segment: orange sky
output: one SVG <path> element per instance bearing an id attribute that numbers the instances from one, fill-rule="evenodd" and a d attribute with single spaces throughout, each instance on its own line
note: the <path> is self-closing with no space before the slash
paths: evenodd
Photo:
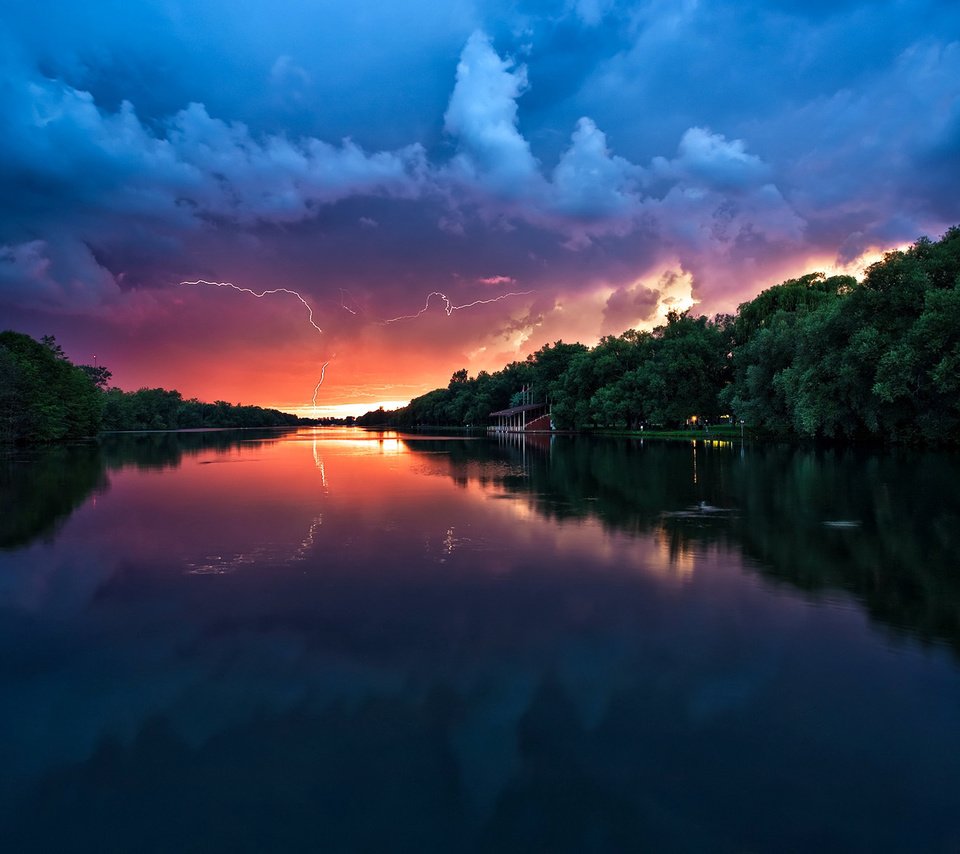
<path id="1" fill-rule="evenodd" d="M 442 297 L 424 298 L 404 309 L 409 318 L 386 324 L 373 300 L 342 296 L 338 290 L 334 299 L 305 294 L 321 332 L 311 326 L 305 306 L 291 293 L 268 294 L 261 298 L 226 288 L 187 286 L 156 295 L 130 294 L 109 319 L 99 347 L 95 337 L 67 341 L 69 356 L 78 363 L 97 361 L 114 371 L 114 384 L 129 391 L 142 386 L 176 388 L 186 397 L 268 406 L 306 416 L 357 415 L 380 406 L 394 408 L 427 391 L 445 385 L 454 371 L 465 366 L 472 376 L 481 370 L 494 371 L 557 339 L 594 344 L 602 334 L 618 334 L 628 328 L 653 328 L 671 308 L 698 312 L 734 311 L 737 303 L 786 278 L 814 270 L 860 274 L 868 264 L 883 257 L 880 250 L 871 248 L 847 265 L 818 255 L 776 263 L 718 298 L 710 295 L 694 304 L 692 276 L 677 265 L 664 264 L 623 285 L 600 281 L 579 291 L 521 294 L 522 284 L 512 281 L 473 287 L 446 290 L 452 304 L 516 293 L 493 302 L 447 312 Z M 618 287 L 636 290 L 653 287 L 660 294 L 649 316 L 614 315 L 605 310 Z M 315 408 L 310 402 L 324 363 L 328 363 Z M 262 290 L 284 286 L 262 279 L 250 286 Z M 388 307 L 403 311 L 395 302 Z"/>

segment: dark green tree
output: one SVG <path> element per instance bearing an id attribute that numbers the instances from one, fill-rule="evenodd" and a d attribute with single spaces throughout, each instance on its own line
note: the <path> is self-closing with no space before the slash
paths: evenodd
<path id="1" fill-rule="evenodd" d="M 0 438 L 6 441 L 47 442 L 95 435 L 99 429 L 102 405 L 101 392 L 83 370 L 71 364 L 53 337 L 47 335 L 41 343 L 24 334 L 8 331 L 0 334 L 0 400 L 5 414 L 0 421 Z"/>

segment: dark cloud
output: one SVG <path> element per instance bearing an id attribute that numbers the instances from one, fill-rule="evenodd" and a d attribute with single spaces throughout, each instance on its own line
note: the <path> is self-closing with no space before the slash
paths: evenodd
<path id="1" fill-rule="evenodd" d="M 0 139 L 0 177 L 11 213 L 0 222 L 0 241 L 10 270 L 29 267 L 14 295 L 17 301 L 29 298 L 32 281 L 39 299 L 46 303 L 50 291 L 36 271 L 35 258 L 45 256 L 44 274 L 70 286 L 87 281 L 91 291 L 101 294 L 106 270 L 98 266 L 88 246 L 104 256 L 124 256 L 133 263 L 150 264 L 150 248 L 165 236 L 177 246 L 214 226 L 247 228 L 260 222 L 281 225 L 315 217 L 317 209 L 347 198 L 369 196 L 415 197 L 421 192 L 426 166 L 422 148 L 414 143 L 398 151 L 368 153 L 348 139 L 334 145 L 312 137 L 292 139 L 284 135 L 254 136 L 245 124 L 212 118 L 202 104 L 193 103 L 153 126 L 143 123 L 127 100 L 113 113 L 102 110 L 90 94 L 56 81 L 24 75 L 6 82 L 11 94 L 3 106 L 6 133 Z M 74 257 L 76 272 L 63 258 Z"/>
<path id="2" fill-rule="evenodd" d="M 607 300 L 604 309 L 603 334 L 617 334 L 653 318 L 661 297 L 661 291 L 638 284 L 628 287 L 624 286 L 616 289 Z M 664 283 L 672 284 L 675 278 Z"/>
<path id="3" fill-rule="evenodd" d="M 943 230 L 960 219 L 960 42 L 960 7 L 930 2 L 805 4 L 581 0 L 429 4 L 425 2 L 230 4 L 223 0 L 150 0 L 137 4 L 90 3 L 49 14 L 36 5 L 13 4 L 0 27 L 0 306 L 40 312 L 98 314 L 146 309 L 129 295 L 199 276 L 293 283 L 332 307 L 331 332 L 347 345 L 366 319 L 413 310 L 429 290 L 450 289 L 468 299 L 490 294 L 494 280 L 537 292 L 532 300 L 478 314 L 462 346 L 490 352 L 493 329 L 520 348 L 546 335 L 595 337 L 683 303 L 690 288 L 708 310 L 726 308 L 810 263 L 853 262 L 862 254 Z M 349 290 L 358 315 L 340 309 L 340 288 Z"/>

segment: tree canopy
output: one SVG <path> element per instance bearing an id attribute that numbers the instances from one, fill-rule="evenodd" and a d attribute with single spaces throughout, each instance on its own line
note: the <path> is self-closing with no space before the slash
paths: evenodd
<path id="1" fill-rule="evenodd" d="M 297 425 L 302 420 L 291 414 L 255 406 L 232 405 L 224 401 L 205 403 L 195 399 L 185 400 L 178 391 L 156 388 L 127 392 L 107 387 L 112 373 L 103 366 L 76 366 L 70 363 L 59 344 L 50 335 L 39 342 L 25 334 L 7 331 L 0 333 L 0 442 L 49 442 L 94 436 L 102 430 L 155 430 L 212 427 L 252 427 Z"/>
<path id="2" fill-rule="evenodd" d="M 877 439 L 904 442 L 960 443 L 960 227 L 953 227 L 937 242 L 923 237 L 907 250 L 891 252 L 867 270 L 861 282 L 852 277 L 810 273 L 770 287 L 739 307 L 735 316 L 708 317 L 673 312 L 652 332 L 628 330 L 619 336 L 605 336 L 593 347 L 556 341 L 494 373 L 481 372 L 471 379 L 464 368 L 455 373 L 447 387 L 429 392 L 397 411 L 366 413 L 357 423 L 371 425 L 483 426 L 489 413 L 517 404 L 520 388 L 529 387 L 535 400 L 549 403 L 556 428 L 578 430 L 682 425 L 691 418 L 712 423 L 724 415 L 750 425 L 754 432 L 836 440 Z"/>
<path id="3" fill-rule="evenodd" d="M 0 333 L 0 441 L 53 441 L 92 435 L 99 430 L 103 404 L 102 395 L 95 381 L 86 371 L 71 364 L 53 337 L 45 337 L 41 343 L 24 334 L 8 331 Z"/>

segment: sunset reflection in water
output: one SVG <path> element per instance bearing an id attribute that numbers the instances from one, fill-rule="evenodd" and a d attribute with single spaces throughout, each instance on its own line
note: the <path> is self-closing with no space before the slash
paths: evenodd
<path id="1" fill-rule="evenodd" d="M 165 850 L 580 850 L 600 833 L 617 850 L 772 850 L 787 837 L 839 850 L 944 850 L 958 828 L 953 793 L 960 790 L 960 636 L 956 580 L 944 569 L 955 550 L 955 503 L 941 497 L 958 474 L 950 456 L 878 457 L 719 445 L 542 438 L 532 442 L 305 428 L 296 432 L 134 436 L 12 459 L 3 471 L 0 535 L 0 741 L 5 771 L 0 783 L 0 832 L 20 851 L 135 848 L 146 834 Z"/>

